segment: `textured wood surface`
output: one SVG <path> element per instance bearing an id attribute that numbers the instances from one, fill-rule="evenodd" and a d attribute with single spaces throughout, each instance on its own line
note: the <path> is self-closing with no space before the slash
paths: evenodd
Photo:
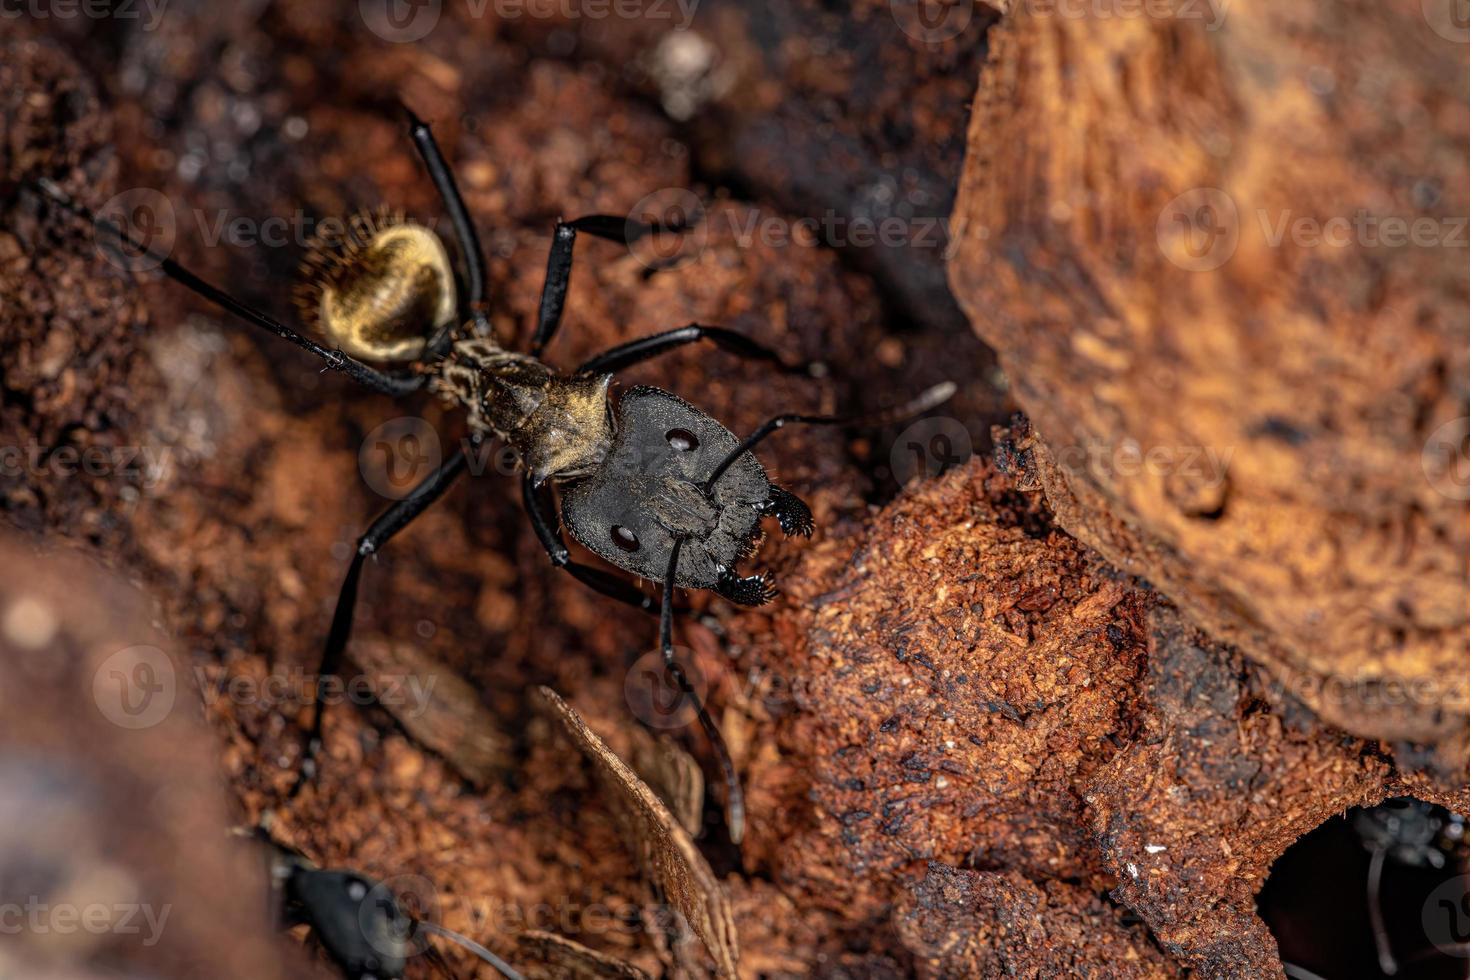
<path id="1" fill-rule="evenodd" d="M 1322 716 L 1358 734 L 1386 739 L 1454 785 L 1464 781 L 1470 697 L 1463 680 L 1470 635 L 1470 305 L 1465 286 L 1470 123 L 1463 96 L 1470 84 L 1470 50 L 1434 2 L 1336 3 L 1297 0 L 1261 5 L 1159 4 L 1111 18 L 1084 4 L 1069 16 L 1025 4 L 995 33 L 970 127 L 970 149 L 952 228 L 959 242 L 950 280 L 978 333 L 994 346 L 1047 452 L 1041 476 L 1063 524 L 1121 568 L 1149 579 L 1206 628 L 1266 664 Z"/>

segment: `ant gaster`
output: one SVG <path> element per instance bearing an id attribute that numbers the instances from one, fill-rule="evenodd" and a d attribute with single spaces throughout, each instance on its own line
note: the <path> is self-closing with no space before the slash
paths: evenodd
<path id="1" fill-rule="evenodd" d="M 463 290 L 456 290 L 447 252 L 434 233 L 395 214 L 360 215 L 339 242 L 317 244 L 297 298 L 310 324 L 335 348 L 326 347 L 237 300 L 166 257 L 152 255 L 166 275 L 234 314 L 320 358 L 325 365 L 384 395 L 401 396 L 428 387 L 467 410 L 472 446 L 497 436 L 513 447 L 524 467 L 521 496 L 532 525 L 552 564 L 613 599 L 652 612 L 655 600 L 621 577 L 573 560 L 559 530 L 553 487 L 563 488 L 562 521 L 576 540 L 616 567 L 662 583 L 660 643 L 664 663 L 685 696 L 691 697 L 727 784 L 727 820 L 732 841 L 742 839 L 744 818 L 741 788 L 721 735 L 675 658 L 672 637 L 672 597 L 675 587 L 711 589 L 737 604 L 760 605 L 776 594 L 769 574 L 741 576 L 734 569 L 759 543 L 761 516 L 773 515 L 786 535 L 811 535 L 812 515 L 802 500 L 771 482 L 749 449 L 788 423 L 881 425 L 930 410 L 953 395 L 953 384 L 938 384 L 906 404 L 861 419 L 788 413 L 771 419 L 742 441 L 710 416 L 666 391 L 634 387 L 613 407 L 608 389 L 617 371 L 704 339 L 734 355 L 768 362 L 786 373 L 816 375 L 814 367 L 789 365 L 775 351 L 729 329 L 695 324 L 622 343 L 563 374 L 540 359 L 561 321 L 578 233 L 629 245 L 650 233 L 684 230 L 679 221 L 661 226 L 609 215 L 592 215 L 555 225 L 535 330 L 527 353 L 507 349 L 493 335 L 484 311 L 485 271 L 478 236 L 429 126 L 404 107 L 414 141 L 454 227 L 464 272 Z M 337 673 L 348 641 L 363 563 L 442 495 L 468 467 L 463 447 L 373 522 L 357 543 L 333 616 L 318 677 Z M 96 218 L 47 179 L 37 184 L 52 200 L 132 248 L 144 248 L 113 223 Z M 312 730 L 293 796 L 312 777 L 321 743 L 322 709 L 318 690 Z M 412 364 L 408 370 L 384 370 L 363 361 Z"/>

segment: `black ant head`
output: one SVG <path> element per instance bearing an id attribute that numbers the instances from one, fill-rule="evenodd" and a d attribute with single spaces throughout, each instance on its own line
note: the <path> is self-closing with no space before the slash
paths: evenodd
<path id="1" fill-rule="evenodd" d="M 297 864 L 285 885 L 288 908 L 297 920 L 307 923 L 332 960 L 351 980 L 393 980 L 403 975 L 410 954 L 415 923 L 387 888 L 353 871 L 321 870 Z"/>
<path id="2" fill-rule="evenodd" d="M 450 325 L 456 317 L 457 296 L 453 271 L 445 246 L 432 230 L 405 220 L 401 212 L 382 210 L 354 214 L 343 229 L 322 230 L 312 238 L 295 299 L 305 322 L 331 344 L 357 359 L 382 362 L 407 362 L 421 358 L 431 337 Z"/>
<path id="3" fill-rule="evenodd" d="M 610 563 L 654 582 L 664 580 L 675 539 L 683 539 L 674 584 L 684 588 L 710 588 L 741 604 L 758 605 L 772 598 L 775 590 L 765 576 L 738 578 L 733 568 L 760 543 L 760 517 L 767 512 L 779 517 L 786 533 L 811 534 L 811 514 L 797 498 L 772 485 L 759 461 L 750 453 L 741 453 L 712 486 L 705 486 L 723 460 L 740 446 L 739 440 L 718 421 L 670 393 L 651 387 L 635 387 L 623 396 L 617 410 L 617 430 L 606 458 L 589 478 L 573 484 L 563 495 L 564 525 L 578 541 Z"/>

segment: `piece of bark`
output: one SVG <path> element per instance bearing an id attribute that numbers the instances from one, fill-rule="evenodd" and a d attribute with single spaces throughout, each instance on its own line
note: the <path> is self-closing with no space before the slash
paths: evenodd
<path id="1" fill-rule="evenodd" d="M 1376 744 L 1336 733 L 1293 699 L 1262 667 L 1246 662 L 1239 653 L 1211 642 L 1175 610 L 1163 606 L 1152 612 L 1147 711 L 1137 738 L 1094 777 L 1085 789 L 1092 824 L 1104 856 L 1120 883 L 1114 895 L 1140 914 L 1167 948 L 1177 949 L 1202 977 L 1281 976 L 1275 942 L 1256 912 L 1255 898 L 1276 860 L 1300 837 L 1353 806 L 1374 806 L 1389 797 L 1410 794 L 1460 810 L 1470 804 L 1470 787 L 1448 794 L 1395 771 Z"/>
<path id="2" fill-rule="evenodd" d="M 629 846 L 647 876 L 673 904 L 709 952 L 719 976 L 733 980 L 738 976 L 738 940 L 727 896 L 701 853 L 661 800 L 587 727 L 578 714 L 550 689 L 543 686 L 536 691 L 542 707 L 591 762 L 599 784 L 620 817 Z"/>
<path id="3" fill-rule="evenodd" d="M 365 641 L 354 646 L 351 658 L 363 669 L 376 694 L 377 702 L 395 717 L 421 746 L 442 756 L 456 771 L 481 788 L 494 779 L 503 777 L 512 767 L 512 747 L 498 720 L 483 704 L 477 691 L 465 680 L 427 657 L 422 651 L 412 645 Z"/>
<path id="4" fill-rule="evenodd" d="M 1169 3 L 1158 16 L 1106 17 L 1097 11 L 1020 5 L 996 31 L 970 126 L 970 147 L 952 228 L 959 245 L 949 278 L 977 331 L 997 349 L 1019 399 L 1051 453 L 1039 472 L 1060 522 L 1123 569 L 1146 577 L 1210 632 L 1266 664 L 1322 717 L 1359 735 L 1440 746 L 1435 760 L 1414 749 L 1404 758 L 1433 764 L 1447 790 L 1464 781 L 1470 701 L 1451 683 L 1470 644 L 1470 506 L 1448 467 L 1461 447 L 1435 431 L 1470 415 L 1470 316 L 1453 194 L 1470 179 L 1470 123 L 1456 95 L 1470 86 L 1470 64 L 1432 8 L 1415 0 L 1346 4 L 1296 0 L 1263 6 Z M 1423 226 L 1433 241 L 1392 244 L 1351 225 L 1358 214 Z M 1331 242 L 1302 233 L 1301 220 L 1338 229 Z"/>
<path id="5" fill-rule="evenodd" d="M 215 754 L 198 719 L 198 694 L 152 620 L 152 602 L 81 554 L 38 548 L 34 542 L 7 532 L 0 536 L 0 566 L 23 573 L 0 577 L 0 649 L 6 669 L 0 683 L 0 905 L 12 911 L 0 964 L 0 977 L 79 976 L 122 968 L 155 978 L 287 978 L 313 975 L 291 942 L 273 933 L 265 870 L 250 847 L 231 839 Z"/>
<path id="6" fill-rule="evenodd" d="M 1013 977 L 1040 980 L 1056 977 L 1177 978 L 1185 972 L 1152 943 L 1145 929 L 1122 923 L 1123 912 L 1082 889 L 1056 880 L 1037 885 L 1015 872 L 966 871 L 931 862 L 925 876 L 898 908 L 897 932 L 914 955 L 920 976 L 928 978 L 965 977 L 988 980 Z"/>
<path id="7" fill-rule="evenodd" d="M 649 980 L 648 974 L 634 966 L 588 948 L 564 937 L 542 931 L 530 930 L 520 936 L 518 942 L 520 953 L 517 962 L 523 964 L 520 971 L 534 980 L 634 980 Z"/>
<path id="8" fill-rule="evenodd" d="M 1046 526 L 1045 516 L 978 463 L 934 481 L 923 481 L 874 518 L 869 531 L 825 551 L 801 571 L 807 590 L 795 612 L 805 636 L 770 669 L 791 679 L 791 714 L 780 724 L 782 756 L 752 770 L 749 780 L 752 818 L 747 855 L 772 862 L 778 881 L 800 888 L 814 902 L 852 917 L 882 917 L 917 860 L 1017 869 L 1035 881 L 1059 876 L 1098 883 L 1100 868 L 1075 788 L 1114 752 L 1110 738 L 1126 736 L 1136 712 L 1146 647 L 1146 595 L 1073 540 Z"/>
<path id="9" fill-rule="evenodd" d="M 666 805 L 682 827 L 692 836 L 697 836 L 702 829 L 705 792 L 704 776 L 696 760 L 664 732 L 656 737 L 634 724 L 629 724 L 633 739 L 633 748 L 628 760 L 629 764 Z"/>
<path id="10" fill-rule="evenodd" d="M 1108 568 L 1093 553 L 1054 529 L 1032 494 L 978 462 L 936 480 L 917 483 L 861 532 L 805 554 L 798 576 L 808 590 L 768 628 L 786 645 L 761 640 L 757 624 L 745 621 L 734 641 L 750 644 L 764 669 L 784 672 L 790 697 L 769 749 L 748 764 L 748 865 L 771 875 L 799 904 L 826 910 L 847 928 L 863 928 L 879 950 L 903 944 L 902 924 L 890 915 L 913 884 L 915 860 L 1017 873 L 1044 890 L 1065 881 L 1097 897 L 1108 891 L 1143 918 L 1173 960 L 1205 977 L 1280 976 L 1274 939 L 1255 911 L 1254 898 L 1272 865 L 1299 837 L 1346 808 L 1408 793 L 1455 808 L 1470 805 L 1470 791 L 1446 792 L 1416 773 L 1401 771 L 1373 744 L 1324 724 L 1269 673 L 1200 633 L 1149 588 Z"/>

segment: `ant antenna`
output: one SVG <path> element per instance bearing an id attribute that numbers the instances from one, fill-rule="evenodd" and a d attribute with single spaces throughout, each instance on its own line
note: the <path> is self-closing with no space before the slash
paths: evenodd
<path id="1" fill-rule="evenodd" d="M 830 425 L 861 425 L 871 427 L 879 427 L 928 412 L 951 398 L 958 388 L 953 382 L 945 381 L 932 386 L 916 397 L 902 404 L 881 409 L 871 413 L 848 416 L 820 416 L 792 413 L 780 415 L 770 419 L 744 440 L 719 463 L 701 487 L 707 495 L 727 469 L 741 456 L 774 432 L 789 424 Z"/>
<path id="2" fill-rule="evenodd" d="M 33 183 L 47 198 L 76 217 L 93 225 L 94 231 L 100 230 L 157 263 L 167 276 L 216 305 L 322 359 L 327 369 L 340 371 L 359 383 L 377 392 L 394 396 L 403 395 L 421 388 L 426 381 L 423 375 L 393 376 L 376 370 L 350 357 L 341 351 L 325 348 L 237 299 L 201 278 L 171 259 L 139 241 L 116 223 L 100 217 L 73 199 L 49 178 L 39 178 Z"/>
<path id="3" fill-rule="evenodd" d="M 509 980 L 525 980 L 522 975 L 486 947 L 453 930 L 429 921 L 418 921 L 417 925 L 429 932 L 445 938 L 470 951 L 489 964 Z"/>
<path id="4" fill-rule="evenodd" d="M 699 721 L 719 762 L 727 788 L 727 822 L 732 843 L 739 844 L 743 838 L 745 815 L 743 790 L 722 734 L 709 715 L 704 704 L 675 658 L 672 638 L 673 616 L 673 597 L 679 556 L 685 537 L 677 537 L 672 546 L 663 592 L 660 619 L 660 644 L 663 662 L 678 684 L 682 692 L 692 700 L 696 708 Z"/>

